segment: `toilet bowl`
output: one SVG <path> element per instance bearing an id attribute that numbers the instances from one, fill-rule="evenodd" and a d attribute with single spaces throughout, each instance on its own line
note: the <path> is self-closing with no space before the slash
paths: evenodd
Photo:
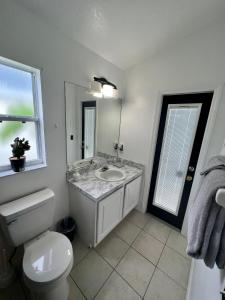
<path id="1" fill-rule="evenodd" d="M 55 202 L 53 190 L 47 188 L 40 191 L 18 199 L 0 206 L 0 222 L 2 230 L 8 243 L 15 247 L 24 245 L 23 269 L 24 279 L 26 285 L 30 291 L 33 300 L 67 300 L 69 292 L 67 281 L 67 277 L 72 269 L 73 263 L 73 248 L 68 238 L 61 234 L 48 229 L 53 225 L 53 221 Z"/>
<path id="2" fill-rule="evenodd" d="M 56 300 L 67 299 L 69 294 L 69 288 L 67 282 L 67 278 L 73 266 L 73 250 L 70 241 L 63 235 L 56 232 L 49 231 L 28 242 L 24 246 L 23 269 L 25 283 L 30 291 L 33 299 Z"/>

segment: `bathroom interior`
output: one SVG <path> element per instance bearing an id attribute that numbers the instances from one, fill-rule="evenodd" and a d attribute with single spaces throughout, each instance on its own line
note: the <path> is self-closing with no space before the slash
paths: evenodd
<path id="1" fill-rule="evenodd" d="M 201 300 L 225 300 L 225 55 L 225 2 L 221 0 L 157 1 L 113 0 L 0 0 L 0 300 L 78 300 L 90 299 Z"/>

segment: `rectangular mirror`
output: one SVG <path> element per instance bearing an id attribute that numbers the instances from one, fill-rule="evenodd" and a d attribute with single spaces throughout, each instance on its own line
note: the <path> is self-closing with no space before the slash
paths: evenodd
<path id="1" fill-rule="evenodd" d="M 119 142 L 119 138 L 121 115 L 121 110 L 122 106 L 121 99 L 109 98 L 111 99 L 96 98 L 88 92 L 87 88 L 77 85 L 73 83 L 65 82 L 66 119 L 67 149 L 67 165 L 70 165 L 76 161 L 82 159 L 93 157 L 99 152 L 105 153 L 111 155 L 116 155 L 118 151 L 114 149 L 114 144 Z"/>

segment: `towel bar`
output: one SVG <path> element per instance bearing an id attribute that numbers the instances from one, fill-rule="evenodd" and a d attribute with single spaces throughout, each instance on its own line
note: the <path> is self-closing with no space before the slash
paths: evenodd
<path id="1" fill-rule="evenodd" d="M 216 199 L 216 203 L 224 207 L 225 207 L 225 189 L 223 188 L 219 189 L 218 188 L 218 192 L 217 190 L 215 201 Z"/>

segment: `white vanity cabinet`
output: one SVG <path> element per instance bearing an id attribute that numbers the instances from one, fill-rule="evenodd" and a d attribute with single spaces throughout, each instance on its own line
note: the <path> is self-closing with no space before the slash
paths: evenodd
<path id="1" fill-rule="evenodd" d="M 71 215 L 76 221 L 78 229 L 78 234 L 83 241 L 90 247 L 95 247 L 100 241 L 104 239 L 107 235 L 138 203 L 140 194 L 141 179 L 142 177 L 140 176 L 112 193 L 101 200 L 93 200 L 84 194 L 71 183 L 69 184 L 70 202 L 70 211 Z"/>
<path id="2" fill-rule="evenodd" d="M 141 176 L 128 183 L 125 187 L 124 203 L 123 212 L 123 217 L 125 217 L 130 211 L 136 207 L 139 201 L 140 196 L 141 182 L 141 178 L 142 178 Z"/>
<path id="3" fill-rule="evenodd" d="M 98 214 L 97 233 L 97 244 L 122 220 L 123 206 L 123 204 L 124 188 L 120 188 L 120 189 L 116 191 L 101 201 L 100 202 L 98 206 Z"/>

